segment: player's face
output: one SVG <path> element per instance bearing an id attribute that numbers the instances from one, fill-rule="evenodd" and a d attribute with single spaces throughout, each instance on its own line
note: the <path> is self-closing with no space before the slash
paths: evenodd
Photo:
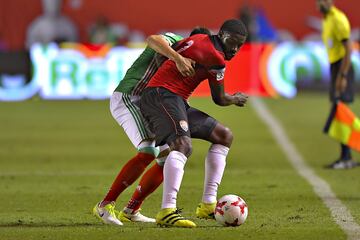
<path id="1" fill-rule="evenodd" d="M 324 14 L 328 13 L 332 5 L 332 0 L 318 0 L 316 1 L 317 3 L 317 7 L 319 11 L 323 14 Z"/>
<path id="2" fill-rule="evenodd" d="M 225 61 L 226 60 L 231 60 L 239 50 L 244 43 L 245 43 L 246 38 L 247 37 L 242 35 L 228 32 L 221 32 L 220 37 L 220 38 L 224 46 Z"/>

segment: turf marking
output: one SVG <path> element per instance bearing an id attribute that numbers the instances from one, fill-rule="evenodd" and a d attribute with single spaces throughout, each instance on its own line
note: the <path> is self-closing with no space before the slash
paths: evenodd
<path id="1" fill-rule="evenodd" d="M 287 158 L 299 174 L 308 181 L 313 188 L 315 193 L 321 198 L 324 203 L 329 209 L 335 221 L 347 235 L 349 240 L 360 240 L 360 226 L 355 222 L 353 217 L 346 207 L 336 196 L 332 191 L 328 183 L 314 173 L 314 172 L 305 162 L 303 158 L 289 138 L 280 123 L 267 108 L 261 99 L 257 98 L 252 98 L 250 102 L 259 117 L 267 126 L 270 130 L 276 141 L 285 154 Z"/>

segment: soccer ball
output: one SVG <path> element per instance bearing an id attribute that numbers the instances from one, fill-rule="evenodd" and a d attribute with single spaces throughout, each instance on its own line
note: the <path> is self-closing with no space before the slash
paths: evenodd
<path id="1" fill-rule="evenodd" d="M 215 210 L 215 218 L 217 222 L 224 226 L 239 226 L 244 223 L 247 217 L 248 213 L 248 209 L 247 205 L 243 199 L 238 196 L 234 195 L 225 195 L 218 200 L 217 203 Z"/>

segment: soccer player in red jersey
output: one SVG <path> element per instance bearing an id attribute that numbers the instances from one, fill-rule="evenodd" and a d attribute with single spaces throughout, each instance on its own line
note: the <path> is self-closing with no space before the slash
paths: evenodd
<path id="1" fill-rule="evenodd" d="M 177 70 L 175 64 L 171 61 L 166 61 L 158 70 L 149 82 L 141 97 L 140 108 L 151 129 L 155 135 L 157 145 L 169 144 L 171 151 L 164 164 L 164 183 L 162 203 L 162 210 L 156 215 L 156 222 L 160 225 L 183 227 L 196 227 L 195 223 L 182 217 L 176 207 L 176 200 L 183 176 L 185 164 L 192 151 L 191 138 L 198 138 L 206 140 L 212 143 L 206 159 L 204 189 L 202 200 L 197 209 L 196 216 L 203 218 L 211 218 L 216 205 L 217 189 L 221 181 L 226 162 L 226 158 L 234 136 L 229 129 L 205 113 L 189 106 L 187 100 L 196 87 L 204 80 L 208 79 L 213 101 L 220 106 L 236 105 L 242 107 L 247 102 L 247 96 L 241 93 L 230 95 L 224 92 L 225 60 L 231 60 L 239 50 L 247 38 L 247 31 L 243 23 L 239 20 L 232 19 L 224 22 L 218 34 L 210 36 L 201 34 L 192 36 L 177 43 L 174 49 L 184 57 L 189 58 L 195 61 L 195 75 L 187 77 L 182 76 Z"/>
<path id="2" fill-rule="evenodd" d="M 123 166 L 114 180 L 108 192 L 100 202 L 96 204 L 93 210 L 93 214 L 105 223 L 119 226 L 123 225 L 122 221 L 143 222 L 155 222 L 155 219 L 144 216 L 140 212 L 140 208 L 145 198 L 151 194 L 162 183 L 163 177 L 163 165 L 169 150 L 168 145 L 155 147 L 155 142 L 151 133 L 148 129 L 145 119 L 142 116 L 138 104 L 141 94 L 146 85 L 163 61 L 168 58 L 175 63 L 179 72 L 184 76 L 190 76 L 194 74 L 193 64 L 193 60 L 183 57 L 171 48 L 171 45 L 184 38 L 171 33 L 167 33 L 163 35 L 152 35 L 147 40 L 148 46 L 128 70 L 124 77 L 115 90 L 110 100 L 110 106 L 111 114 L 119 125 L 122 126 L 126 134 L 138 151 L 136 155 L 132 158 Z M 149 165 L 156 157 L 156 163 L 145 172 L 129 202 L 123 210 L 119 212 L 115 210 L 115 202 L 123 191 L 138 179 Z M 198 27 L 193 29 L 190 35 L 202 33 L 205 34 L 210 34 L 209 29 Z"/>

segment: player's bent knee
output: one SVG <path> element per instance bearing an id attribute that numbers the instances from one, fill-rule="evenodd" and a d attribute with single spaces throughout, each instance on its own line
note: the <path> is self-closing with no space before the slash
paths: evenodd
<path id="1" fill-rule="evenodd" d="M 230 147 L 232 143 L 233 139 L 233 134 L 231 130 L 229 128 L 225 127 L 224 134 L 224 138 L 225 144 L 222 145 L 228 146 Z"/>
<path id="2" fill-rule="evenodd" d="M 173 149 L 177 151 L 181 152 L 187 157 L 189 157 L 191 155 L 192 151 L 192 147 L 191 138 L 186 136 L 180 136 L 182 137 L 178 137 L 175 141 Z"/>
<path id="3" fill-rule="evenodd" d="M 232 131 L 228 128 L 226 127 L 222 127 L 217 131 L 217 135 L 218 143 L 219 144 L 229 147 L 231 146 L 233 139 L 233 135 Z"/>

